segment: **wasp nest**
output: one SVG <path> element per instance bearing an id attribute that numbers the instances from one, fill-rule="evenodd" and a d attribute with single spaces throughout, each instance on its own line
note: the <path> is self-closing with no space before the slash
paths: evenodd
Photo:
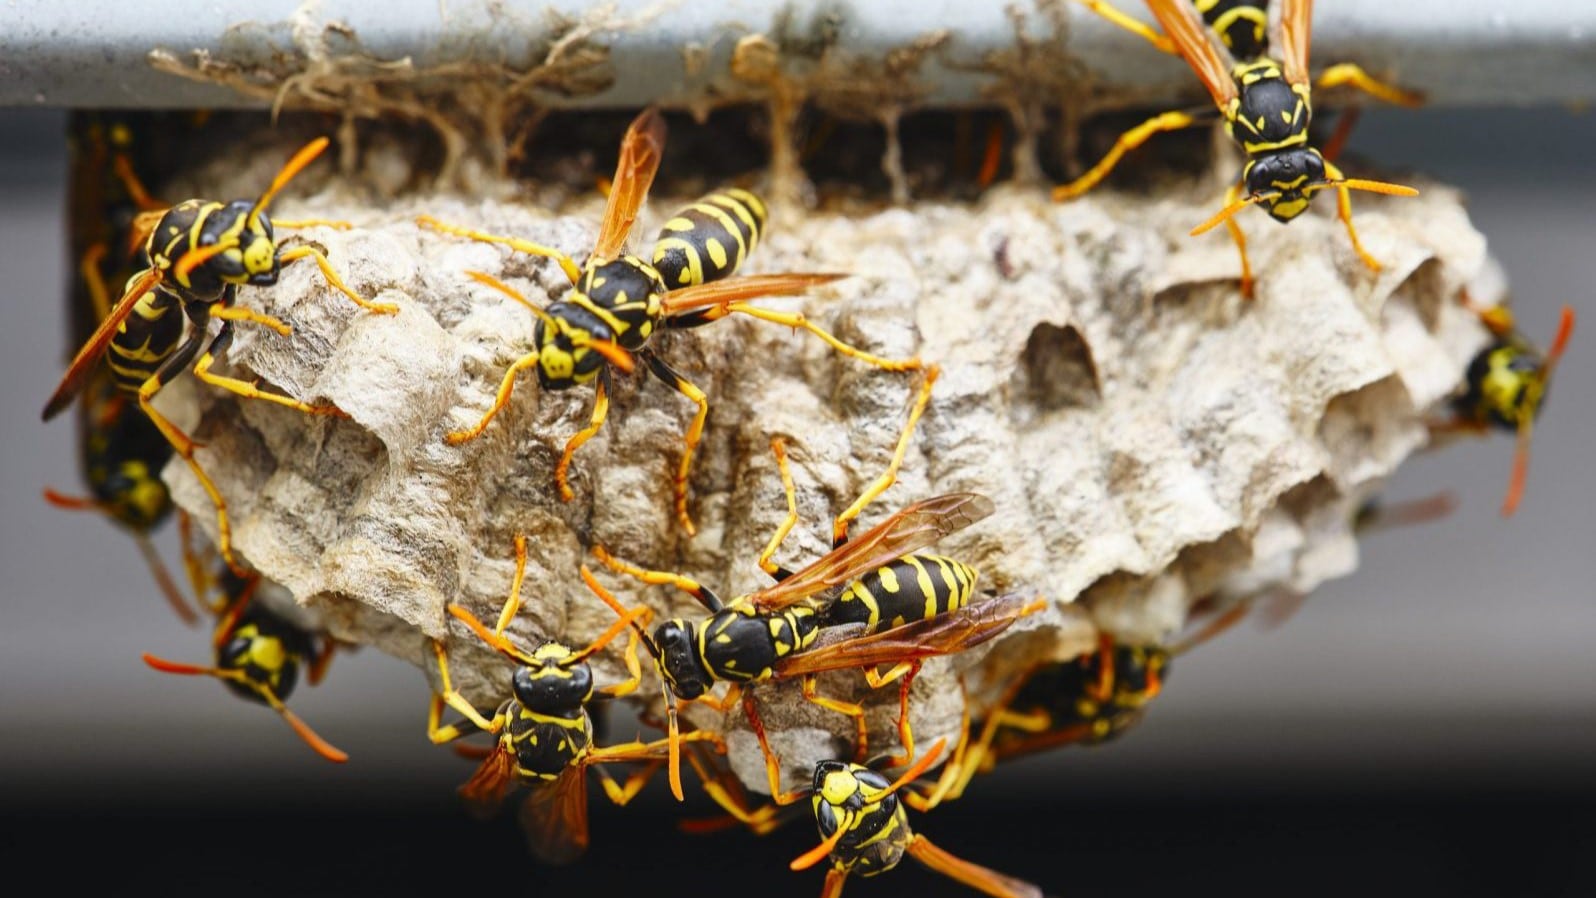
<path id="1" fill-rule="evenodd" d="M 1032 662 L 1076 656 L 1102 627 L 1126 640 L 1171 640 L 1199 598 L 1311 587 L 1356 566 L 1352 514 L 1405 457 L 1426 444 L 1425 415 L 1453 391 L 1483 333 L 1453 297 L 1485 267 L 1484 245 L 1453 190 L 1425 183 L 1419 199 L 1360 199 L 1357 225 L 1381 272 L 1366 270 L 1328 207 L 1282 228 L 1260 215 L 1242 215 L 1259 281 L 1255 302 L 1239 298 L 1235 249 L 1222 234 L 1191 239 L 1185 232 L 1214 211 L 1215 179 L 1131 197 L 1104 190 L 1058 206 L 1039 188 L 997 188 L 972 205 L 931 202 L 824 213 L 777 207 L 748 272 L 847 271 L 852 277 L 767 306 L 798 310 L 868 352 L 940 363 L 943 371 L 895 486 L 863 514 L 861 528 L 912 501 L 959 489 L 985 493 L 997 512 L 936 547 L 979 568 L 982 590 L 1040 594 L 1050 603 L 983 647 L 926 665 L 913 690 L 913 725 L 920 744 L 958 735 L 961 679 L 978 714 L 1005 678 Z M 671 481 L 695 405 L 642 373 L 618 379 L 608 423 L 574 458 L 574 501 L 561 502 L 551 472 L 566 440 L 588 422 L 592 387 L 543 393 L 528 372 L 509 406 L 478 440 L 455 448 L 442 438 L 484 413 L 507 366 L 531 348 L 532 315 L 465 273 L 486 271 L 546 304 L 569 286 L 554 262 L 419 229 L 418 213 L 555 246 L 581 260 L 594 239 L 602 199 L 578 195 L 556 213 L 521 202 L 407 194 L 375 208 L 334 182 L 316 190 L 310 177 L 278 201 L 280 216 L 349 218 L 354 229 L 309 228 L 290 238 L 318 244 L 356 292 L 400 307 L 393 317 L 367 313 L 330 289 L 312 264 L 291 265 L 274 289 L 242 289 L 239 302 L 292 324 L 290 338 L 244 325 L 226 361 L 239 373 L 309 402 L 335 403 L 349 418 L 312 417 L 211 389 L 171 390 L 160 401 L 206 445 L 199 456 L 230 503 L 237 552 L 321 616 L 332 635 L 407 659 L 435 678 L 427 641 L 445 639 L 460 686 L 488 710 L 507 695 L 507 666 L 444 611 L 452 601 L 491 621 L 510 588 L 516 533 L 531 541 L 524 607 L 511 632 L 526 647 L 552 637 L 582 645 L 615 620 L 577 577 L 594 544 L 641 565 L 688 573 L 730 598 L 766 583 L 754 560 L 786 509 L 769 441 L 788 442 L 801 518 L 776 560 L 795 568 L 828 551 L 831 521 L 886 465 L 919 381 L 844 357 L 806 334 L 739 317 L 655 338 L 658 353 L 707 392 L 712 409 L 689 489 L 697 537 L 677 526 Z M 803 702 L 794 683 L 756 689 L 790 786 L 852 738 L 848 720 Z M 868 703 L 874 747 L 895 748 L 896 689 L 874 693 L 852 672 L 823 678 L 822 691 Z M 758 750 L 739 714 L 688 706 L 693 723 L 727 733 L 734 767 L 750 787 L 765 789 Z M 703 612 L 680 594 L 600 573 L 625 602 L 689 618 Z M 251 196 L 281 156 L 261 151 L 261 170 L 234 170 L 196 194 Z M 180 504 L 214 527 L 211 505 L 180 462 L 167 469 Z M 655 193 L 632 235 L 645 248 L 665 214 L 690 197 Z M 600 685 L 623 676 L 615 648 L 594 659 Z"/>

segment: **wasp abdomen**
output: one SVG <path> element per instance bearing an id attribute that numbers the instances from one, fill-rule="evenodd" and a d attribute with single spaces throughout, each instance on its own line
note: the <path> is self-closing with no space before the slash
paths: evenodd
<path id="1" fill-rule="evenodd" d="M 972 596 L 978 573 L 974 568 L 956 560 L 936 555 L 908 555 L 866 574 L 849 584 L 825 612 L 824 621 L 825 626 L 854 623 L 866 623 L 869 633 L 880 632 L 914 621 L 926 619 L 964 607 Z"/>
<path id="2" fill-rule="evenodd" d="M 172 294 L 156 288 L 140 298 L 129 315 L 119 326 L 108 347 L 106 360 L 120 390 L 136 393 L 142 385 L 172 353 L 182 335 L 184 322 L 180 300 Z"/>
<path id="3" fill-rule="evenodd" d="M 765 226 L 767 211 L 762 201 L 749 191 L 733 188 L 715 192 L 675 213 L 661 229 L 653 254 L 653 264 L 663 277 L 668 289 L 677 289 L 713 281 L 731 275 L 755 248 Z"/>
<path id="4" fill-rule="evenodd" d="M 1267 0 L 1193 0 L 1204 21 L 1216 34 L 1235 58 L 1243 61 L 1256 58 L 1267 50 Z"/>

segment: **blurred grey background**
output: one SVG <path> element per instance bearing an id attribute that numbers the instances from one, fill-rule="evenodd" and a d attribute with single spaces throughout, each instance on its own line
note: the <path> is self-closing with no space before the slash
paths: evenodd
<path id="1" fill-rule="evenodd" d="M 1458 795 L 1480 789 L 1554 795 L 1596 785 L 1596 651 L 1596 481 L 1589 464 L 1596 433 L 1596 228 L 1596 179 L 1590 167 L 1596 119 L 1557 109 L 1368 111 L 1349 149 L 1391 170 L 1416 169 L 1466 189 L 1474 218 L 1507 271 L 1523 328 L 1544 345 L 1565 301 L 1584 314 L 1541 420 L 1526 500 L 1513 521 L 1497 516 L 1513 450 L 1509 437 L 1467 441 L 1408 463 L 1389 485 L 1393 500 L 1455 490 L 1459 511 L 1434 525 L 1386 531 L 1365 542 L 1361 570 L 1317 592 L 1285 627 L 1263 633 L 1250 621 L 1175 664 L 1168 687 L 1138 731 L 1100 750 L 1073 749 L 1016 765 L 978 784 L 980 794 L 1055 804 L 1221 793 L 1324 795 L 1350 788 Z M 76 491 L 80 484 L 70 415 L 43 426 L 37 412 L 61 372 L 65 348 L 64 113 L 0 109 L 0 370 L 4 463 L 0 468 L 0 759 L 0 793 L 70 806 L 92 795 L 112 804 L 122 794 L 310 795 L 320 809 L 359 797 L 444 804 L 471 767 L 424 739 L 425 684 L 416 669 L 370 651 L 337 657 L 326 683 L 293 696 L 295 710 L 353 759 L 341 769 L 312 756 L 272 713 L 234 699 L 215 681 L 161 676 L 139 662 L 141 651 L 207 664 L 207 634 L 180 626 L 158 598 L 130 541 L 101 519 L 49 509 L 39 498 L 45 484 Z"/>

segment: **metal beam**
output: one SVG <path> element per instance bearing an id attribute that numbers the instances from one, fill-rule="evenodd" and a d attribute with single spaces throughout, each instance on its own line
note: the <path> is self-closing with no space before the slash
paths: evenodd
<path id="1" fill-rule="evenodd" d="M 591 95 L 550 99 L 562 105 L 634 106 L 663 99 L 692 101 L 726 73 L 732 45 L 751 32 L 812 42 L 827 37 L 832 53 L 870 61 L 945 29 L 947 38 L 913 75 L 931 105 L 979 103 L 996 77 L 980 67 L 990 54 L 1015 47 L 1015 24 L 999 0 L 625 0 L 604 5 L 568 0 L 521 2 L 490 0 L 315 0 L 301 4 L 264 0 L 166 0 L 150 2 L 16 0 L 0 5 L 0 104 L 66 107 L 218 107 L 262 104 L 224 87 L 186 80 L 151 67 L 149 52 L 163 49 L 185 60 L 196 50 L 247 66 L 303 58 L 305 37 L 332 36 L 325 46 L 336 53 L 357 47 L 382 60 L 409 59 L 420 68 L 465 60 L 501 60 L 513 66 L 527 66 L 567 22 L 595 17 L 604 6 L 630 25 L 598 29 L 592 40 L 609 48 L 613 84 Z M 1349 59 L 1427 93 L 1434 103 L 1448 105 L 1579 103 L 1596 96 L 1596 4 L 1537 0 L 1343 0 L 1318 4 L 1313 57 L 1319 64 Z M 1183 65 L 1068 0 L 1014 2 L 1036 47 L 1062 61 L 1066 53 L 1081 61 L 1099 89 L 1129 89 L 1147 100 L 1192 96 L 1196 81 Z M 1148 17 L 1134 0 L 1117 0 L 1122 9 Z M 346 25 L 354 39 L 324 29 L 330 23 Z"/>

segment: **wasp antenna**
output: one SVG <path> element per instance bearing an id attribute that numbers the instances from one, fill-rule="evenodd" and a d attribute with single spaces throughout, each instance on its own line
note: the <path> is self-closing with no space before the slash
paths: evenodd
<path id="1" fill-rule="evenodd" d="M 1501 510 L 1502 517 L 1510 517 L 1514 515 L 1521 501 L 1527 477 L 1533 430 L 1533 414 L 1526 413 L 1520 420 L 1518 428 L 1514 460 L 1508 488 Z"/>
<path id="2" fill-rule="evenodd" d="M 668 780 L 672 794 L 679 802 L 684 800 L 680 770 L 681 742 L 676 698 L 662 675 L 661 686 L 667 705 Z"/>
<path id="3" fill-rule="evenodd" d="M 790 862 L 789 868 L 794 871 L 801 871 L 807 869 L 827 857 L 850 829 L 839 824 L 832 834 L 824 839 L 819 845 Z"/>
<path id="4" fill-rule="evenodd" d="M 173 273 L 179 283 L 186 284 L 192 271 L 214 257 L 238 245 L 236 239 L 229 241 L 220 241 L 211 245 L 188 251 L 174 264 Z"/>
<path id="5" fill-rule="evenodd" d="M 320 155 L 329 144 L 329 139 L 324 136 L 315 139 L 300 149 L 283 167 L 251 208 L 248 222 L 251 229 L 258 226 L 260 216 L 270 202 L 281 189 L 306 166 Z"/>
<path id="6" fill-rule="evenodd" d="M 603 356 L 607 362 L 619 369 L 624 373 L 631 374 L 635 369 L 635 362 L 631 353 L 614 341 L 600 340 L 589 340 L 582 344 Z"/>
<path id="7" fill-rule="evenodd" d="M 1190 236 L 1198 236 L 1225 222 L 1247 206 L 1259 203 L 1279 195 L 1275 193 L 1250 195 L 1231 203 L 1212 217 L 1191 231 Z"/>
<path id="8" fill-rule="evenodd" d="M 946 746 L 946 736 L 936 742 L 924 755 L 888 788 L 887 792 L 895 792 L 903 786 L 917 779 L 936 763 Z"/>
<path id="9" fill-rule="evenodd" d="M 1391 183 L 1359 179 L 1340 179 L 1326 182 L 1326 186 L 1343 187 L 1347 189 L 1378 193 L 1388 195 L 1411 197 L 1419 195 L 1419 190 L 1408 186 Z"/>
<path id="10" fill-rule="evenodd" d="M 1574 328 L 1576 316 L 1573 307 L 1564 304 L 1561 312 L 1560 323 L 1551 347 L 1546 356 L 1542 370 L 1543 378 L 1549 378 L 1558 361 L 1562 355 L 1570 338 Z"/>

